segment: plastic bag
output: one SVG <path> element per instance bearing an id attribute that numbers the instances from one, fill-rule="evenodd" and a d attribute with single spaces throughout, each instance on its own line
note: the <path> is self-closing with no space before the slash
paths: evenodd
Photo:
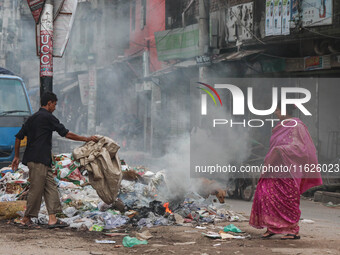
<path id="1" fill-rule="evenodd" d="M 64 208 L 63 212 L 67 217 L 71 217 L 73 216 L 78 212 L 75 207 L 69 207 L 65 209 Z"/>
<path id="2" fill-rule="evenodd" d="M 242 231 L 234 225 L 232 224 L 229 225 L 225 227 L 224 228 L 224 232 L 228 232 L 241 233 Z"/>
<path id="3" fill-rule="evenodd" d="M 105 222 L 105 229 L 110 229 L 119 227 L 127 223 L 127 222 L 129 218 L 124 216 L 118 215 L 113 215 L 110 213 L 105 213 L 103 216 L 103 218 Z"/>
<path id="4" fill-rule="evenodd" d="M 141 241 L 138 239 L 133 237 L 133 238 L 129 236 L 125 236 L 123 239 L 123 245 L 126 247 L 132 247 L 136 245 L 147 244 L 149 243 L 145 240 Z"/>

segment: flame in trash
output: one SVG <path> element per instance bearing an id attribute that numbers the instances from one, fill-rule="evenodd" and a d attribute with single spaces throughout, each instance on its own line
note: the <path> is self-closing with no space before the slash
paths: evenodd
<path id="1" fill-rule="evenodd" d="M 165 207 L 166 211 L 166 213 L 170 213 L 171 215 L 172 212 L 169 208 L 169 202 L 165 203 L 164 203 L 163 207 Z"/>

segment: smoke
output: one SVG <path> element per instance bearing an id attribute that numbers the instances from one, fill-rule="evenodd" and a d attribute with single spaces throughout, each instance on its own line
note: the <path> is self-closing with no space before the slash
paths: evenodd
<path id="1" fill-rule="evenodd" d="M 195 192 L 202 193 L 203 189 L 202 188 L 202 178 L 207 178 L 212 180 L 216 180 L 215 186 L 226 189 L 228 179 L 235 176 L 226 173 L 202 174 L 195 174 L 192 167 L 200 161 L 200 164 L 211 165 L 218 163 L 222 165 L 232 165 L 239 164 L 246 160 L 250 155 L 248 130 L 243 128 L 213 128 L 209 124 L 209 120 L 201 120 L 201 127 L 190 124 L 190 113 L 186 112 L 179 112 L 177 118 L 188 121 L 184 125 L 190 126 L 190 131 L 172 140 L 167 147 L 165 155 L 162 157 L 149 163 L 151 169 L 155 171 L 160 170 L 166 170 L 166 180 L 168 191 L 165 195 L 171 200 L 176 200 L 183 199 L 188 192 Z M 230 118 L 231 115 L 226 108 L 219 108 L 210 114 L 210 118 L 218 117 Z M 193 101 L 198 101 L 194 98 L 191 102 L 196 105 Z"/>
<path id="2" fill-rule="evenodd" d="M 224 163 L 230 164 L 244 160 L 248 156 L 246 146 L 248 136 L 246 130 L 230 129 L 216 129 L 212 130 L 203 124 L 198 126 L 195 121 L 191 121 L 191 107 L 199 105 L 199 97 L 190 101 L 186 98 L 191 95 L 190 78 L 198 76 L 196 67 L 192 72 L 188 69 L 159 77 L 146 83 L 138 78 L 143 77 L 143 63 L 140 53 L 144 50 L 145 46 L 130 42 L 130 1 L 93 1 L 79 3 L 69 41 L 64 56 L 60 59 L 54 58 L 54 91 L 58 97 L 58 105 L 55 114 L 68 129 L 76 133 L 90 135 L 87 131 L 88 110 L 82 99 L 78 76 L 87 73 L 90 65 L 95 65 L 97 72 L 96 133 L 111 137 L 121 145 L 120 156 L 130 165 L 144 165 L 155 171 L 166 169 L 170 193 L 175 197 L 195 189 L 196 179 L 191 180 L 190 165 L 193 157 L 201 157 L 205 159 L 205 163 L 212 163 L 216 158 L 223 159 Z M 28 17 L 30 21 L 25 29 L 26 40 L 25 52 L 30 52 L 30 60 L 33 64 L 25 66 L 34 66 L 34 71 L 23 70 L 21 74 L 26 80 L 31 90 L 39 87 L 39 59 L 35 54 L 35 45 L 34 22 L 28 10 Z M 39 105 L 39 90 L 37 89 L 31 98 L 33 104 Z M 218 115 L 226 117 L 228 113 L 226 109 L 218 109 L 222 112 L 211 114 L 211 118 Z M 224 181 L 228 176 L 213 175 L 207 177 Z M 123 60 L 122 55 L 130 55 L 129 61 Z M 124 54 L 129 44 L 129 53 Z M 23 8 L 29 9 L 26 2 Z M 53 151 L 57 153 L 70 151 Z M 204 123 L 210 123 L 207 119 Z M 151 90 L 146 89 L 150 86 Z"/>

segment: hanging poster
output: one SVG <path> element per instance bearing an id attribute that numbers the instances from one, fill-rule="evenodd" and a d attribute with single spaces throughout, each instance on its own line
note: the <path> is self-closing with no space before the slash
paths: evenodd
<path id="1" fill-rule="evenodd" d="M 332 15 L 333 11 L 332 0 L 304 0 L 306 1 L 302 1 L 302 25 L 306 27 L 315 26 L 320 26 L 332 24 Z"/>
<path id="2" fill-rule="evenodd" d="M 234 42 L 237 40 L 241 41 L 248 40 L 253 38 L 253 28 L 254 30 L 253 23 L 253 2 L 242 4 L 230 7 L 226 11 L 226 25 L 228 33 L 227 38 L 227 42 Z"/>
<path id="3" fill-rule="evenodd" d="M 282 35 L 289 35 L 290 33 L 290 15 L 291 9 L 290 5 L 291 1 L 289 0 L 282 0 Z"/>
<path id="4" fill-rule="evenodd" d="M 282 31 L 282 0 L 274 0 L 274 31 L 274 35 L 281 35 Z"/>
<path id="5" fill-rule="evenodd" d="M 299 10 L 300 0 L 290 0 L 292 1 L 291 6 L 291 20 L 290 25 L 292 28 L 295 27 L 295 26 L 299 19 Z"/>
<path id="6" fill-rule="evenodd" d="M 266 19 L 265 30 L 265 34 L 266 36 L 270 36 L 273 35 L 273 31 L 274 13 L 274 1 L 272 0 L 266 0 Z"/>
<path id="7" fill-rule="evenodd" d="M 305 1 L 297 0 L 292 0 L 291 13 L 291 27 L 295 27 L 295 24 L 297 24 L 301 16 L 302 26 L 304 27 L 308 27 L 328 25 L 332 24 L 333 4 L 333 0 L 303 0 Z M 299 4 L 301 7 L 301 12 L 299 16 Z"/>

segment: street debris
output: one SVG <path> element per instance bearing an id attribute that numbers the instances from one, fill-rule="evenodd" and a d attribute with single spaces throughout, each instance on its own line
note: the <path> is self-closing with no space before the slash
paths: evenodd
<path id="1" fill-rule="evenodd" d="M 314 221 L 309 219 L 303 219 L 299 221 L 302 223 L 310 223 L 308 224 L 314 223 Z"/>
<path id="2" fill-rule="evenodd" d="M 95 243 L 104 244 L 115 244 L 116 242 L 117 241 L 109 240 L 95 240 Z"/>
<path id="3" fill-rule="evenodd" d="M 222 230 L 218 233 L 210 231 L 201 234 L 209 238 L 214 239 L 245 239 L 250 237 L 251 236 L 247 235 L 234 225 L 233 224 L 227 225 L 229 226 L 224 227 L 223 232 Z M 236 233 L 242 233 L 242 235 L 236 235 Z"/>
<path id="4" fill-rule="evenodd" d="M 145 244 L 154 236 L 147 230 L 136 233 L 136 237 L 130 237 L 125 229 L 132 228 L 139 230 L 156 226 L 166 226 L 170 225 L 189 226 L 196 228 L 195 232 L 207 230 L 208 226 L 215 229 L 213 224 L 246 220 L 243 216 L 230 210 L 226 204 L 214 203 L 211 197 L 206 199 L 194 192 L 190 192 L 179 198 L 173 199 L 169 190 L 166 170 L 152 172 L 146 168 L 141 166 L 133 168 L 127 165 L 124 160 L 118 160 L 116 144 L 104 139 L 95 149 L 83 146 L 75 150 L 76 154 L 66 153 L 55 155 L 52 168 L 58 188 L 63 211 L 58 217 L 63 221 L 79 231 L 88 231 L 101 232 L 109 237 L 124 236 L 123 245 L 129 247 L 140 244 Z M 0 219 L 12 219 L 22 217 L 25 209 L 27 193 L 29 189 L 28 167 L 20 163 L 18 169 L 14 172 L 10 167 L 0 168 Z M 220 233 L 208 232 L 202 234 L 208 237 L 221 239 L 232 238 L 245 238 L 224 232 L 230 231 L 237 233 L 243 232 L 232 224 L 225 227 Z M 38 218 L 32 218 L 33 222 L 37 224 L 48 224 L 48 214 L 45 203 L 43 201 Z M 105 154 L 103 158 L 89 168 L 89 158 L 85 159 L 83 155 L 90 152 L 95 154 L 93 150 Z M 99 171 L 105 163 L 104 169 L 109 168 L 111 157 L 115 170 L 109 174 Z M 116 243 L 111 240 L 95 240 L 96 243 Z M 173 245 L 186 245 L 192 244 L 196 242 L 182 242 Z M 118 203 L 123 204 L 123 208 L 119 207 Z"/>
<path id="5" fill-rule="evenodd" d="M 196 242 L 185 242 L 181 243 L 173 243 L 174 246 L 188 245 L 196 244 Z"/>
<path id="6" fill-rule="evenodd" d="M 216 239 L 220 239 L 221 237 L 219 233 L 217 233 L 209 231 L 210 232 L 204 233 L 201 234 L 209 238 Z"/>
<path id="7" fill-rule="evenodd" d="M 149 243 L 145 240 L 140 240 L 136 238 L 128 236 L 125 236 L 123 239 L 123 246 L 126 247 L 132 247 L 136 245 L 148 244 Z"/>
<path id="8" fill-rule="evenodd" d="M 136 237 L 140 240 L 148 240 L 152 238 L 153 237 L 151 233 L 147 230 L 141 233 L 136 233 Z"/>
<path id="9" fill-rule="evenodd" d="M 242 231 L 233 224 L 231 224 L 229 225 L 224 228 L 224 232 L 231 232 L 238 233 L 242 233 Z"/>

